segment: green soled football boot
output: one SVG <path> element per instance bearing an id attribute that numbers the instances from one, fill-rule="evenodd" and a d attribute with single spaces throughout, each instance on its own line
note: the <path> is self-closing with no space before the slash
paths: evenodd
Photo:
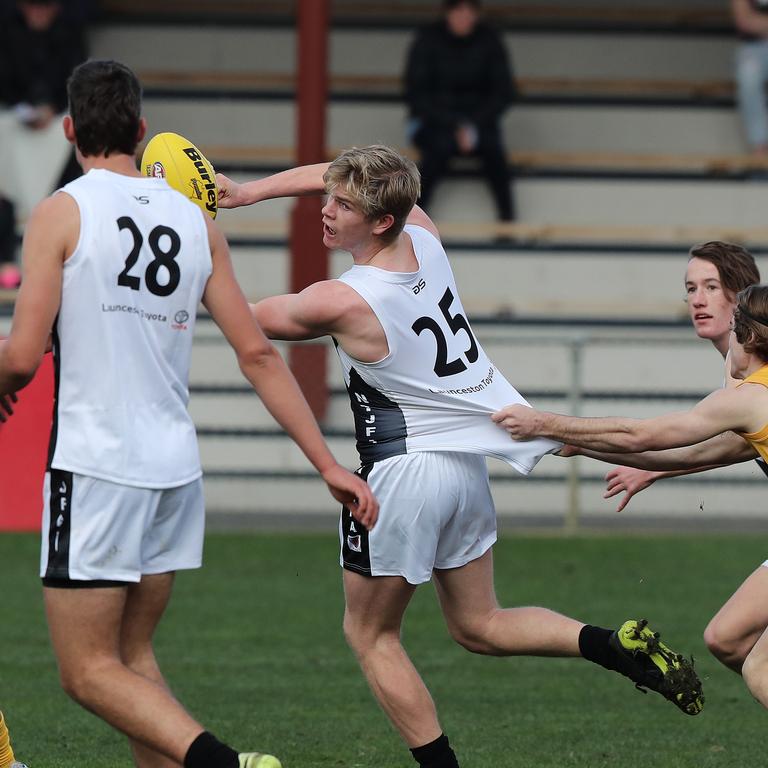
<path id="1" fill-rule="evenodd" d="M 686 714 L 695 715 L 702 711 L 704 700 L 701 682 L 694 670 L 693 662 L 674 652 L 660 641 L 659 636 L 647 627 L 647 620 L 627 620 L 619 629 L 612 634 L 609 641 L 619 657 L 620 672 L 634 681 L 639 689 L 648 688 L 658 692 L 673 703 Z"/>
<path id="2" fill-rule="evenodd" d="M 281 762 L 274 756 L 266 754 L 253 752 L 254 753 L 239 753 L 239 768 L 282 768 Z"/>

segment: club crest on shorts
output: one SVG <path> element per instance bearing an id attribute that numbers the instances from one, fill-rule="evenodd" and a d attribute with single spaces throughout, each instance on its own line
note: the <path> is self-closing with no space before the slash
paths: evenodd
<path id="1" fill-rule="evenodd" d="M 362 552 L 361 542 L 361 538 L 360 534 L 355 535 L 347 535 L 347 545 L 350 550 L 358 553 Z"/>

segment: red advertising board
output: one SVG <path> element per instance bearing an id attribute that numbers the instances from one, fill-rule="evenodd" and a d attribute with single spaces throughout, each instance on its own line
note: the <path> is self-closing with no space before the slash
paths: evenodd
<path id="1" fill-rule="evenodd" d="M 4 423 L 0 423 L 0 530 L 11 531 L 39 531 L 41 526 L 42 490 L 53 410 L 53 362 L 51 353 L 46 355 L 33 381 L 18 393 L 18 403 L 14 404 L 14 414 Z"/>

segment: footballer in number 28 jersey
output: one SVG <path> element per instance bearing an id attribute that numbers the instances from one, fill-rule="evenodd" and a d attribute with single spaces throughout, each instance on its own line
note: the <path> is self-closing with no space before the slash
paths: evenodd
<path id="1" fill-rule="evenodd" d="M 128 486 L 159 489 L 186 485 L 202 475 L 194 424 L 188 412 L 188 376 L 196 312 L 212 267 L 207 229 L 201 210 L 161 179 L 132 177 L 94 168 L 62 189 L 77 202 L 80 215 L 80 237 L 75 250 L 64 263 L 62 303 L 54 328 L 55 394 L 54 416 L 48 466 Z"/>

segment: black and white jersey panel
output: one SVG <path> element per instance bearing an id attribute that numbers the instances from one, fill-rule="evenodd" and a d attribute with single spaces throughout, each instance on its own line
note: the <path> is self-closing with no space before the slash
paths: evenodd
<path id="1" fill-rule="evenodd" d="M 383 360 L 367 364 L 354 359 L 337 345 L 355 421 L 357 446 L 363 464 L 414 451 L 456 451 L 482 454 L 504 460 L 525 475 L 530 472 L 542 456 L 559 448 L 559 444 L 544 439 L 516 442 L 490 420 L 490 414 L 508 404 L 527 402 L 487 357 L 468 323 L 442 243 L 424 228 L 409 225 L 404 230 L 410 236 L 420 269 L 413 273 L 397 273 L 370 266 L 355 265 L 338 279 L 351 287 L 366 301 L 376 315 L 386 335 L 389 352 Z"/>

